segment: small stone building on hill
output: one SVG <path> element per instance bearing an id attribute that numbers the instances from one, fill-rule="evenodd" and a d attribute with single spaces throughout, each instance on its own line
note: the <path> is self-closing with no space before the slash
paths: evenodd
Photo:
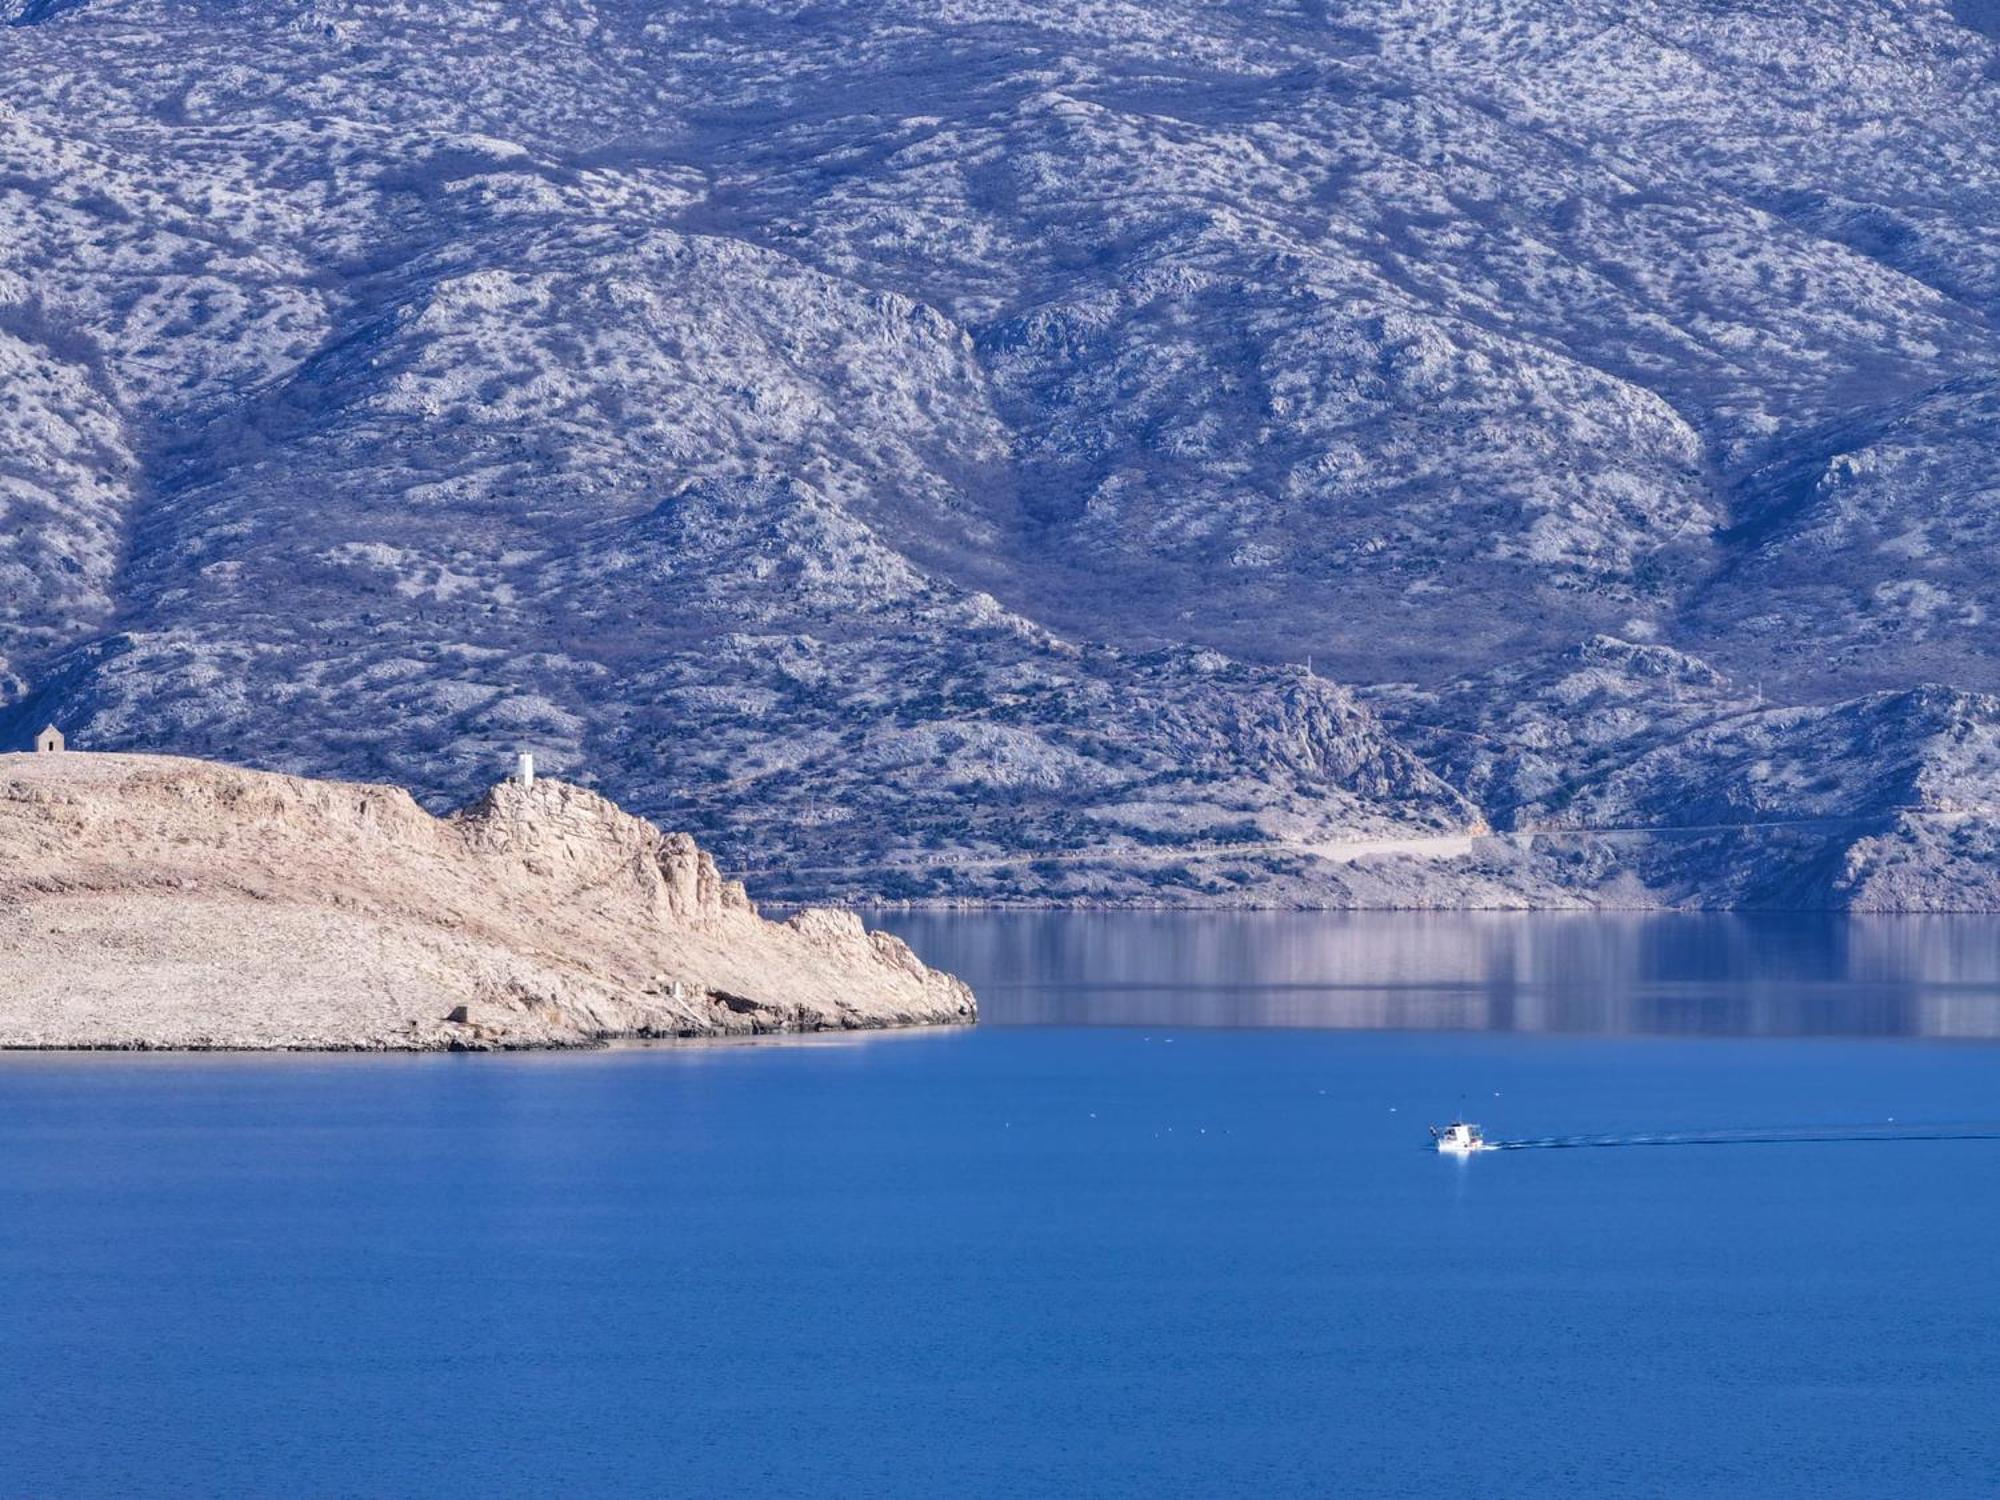
<path id="1" fill-rule="evenodd" d="M 36 737 L 34 744 L 37 753 L 58 753 L 64 751 L 66 747 L 64 736 L 53 724 L 46 726 Z"/>

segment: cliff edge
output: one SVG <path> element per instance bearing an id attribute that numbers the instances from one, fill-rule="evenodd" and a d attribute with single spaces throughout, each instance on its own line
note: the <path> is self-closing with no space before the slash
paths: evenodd
<path id="1" fill-rule="evenodd" d="M 617 1037 L 699 1036 L 971 1022 L 977 1005 L 962 981 L 924 966 L 904 943 L 842 912 L 809 909 L 782 923 L 767 920 L 687 834 L 666 834 L 593 792 L 558 781 L 504 782 L 458 814 L 436 819 L 399 788 L 311 780 L 165 756 L 68 753 L 0 756 L 0 1047 L 434 1050 L 586 1045 Z"/>

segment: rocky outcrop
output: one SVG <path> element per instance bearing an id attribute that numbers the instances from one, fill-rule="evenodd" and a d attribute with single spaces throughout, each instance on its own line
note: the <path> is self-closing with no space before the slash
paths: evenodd
<path id="1" fill-rule="evenodd" d="M 1483 804 L 1499 834 L 1466 863 L 1543 905 L 1553 891 L 1583 902 L 1623 906 L 1944 911 L 2000 909 L 2000 849 L 1992 832 L 2000 798 L 2000 699 L 1933 684 L 1813 706 L 1771 706 L 1692 655 L 1600 636 L 1568 651 L 1536 657 L 1432 691 L 1396 687 L 1372 694 L 1373 707 L 1450 783 Z"/>
<path id="2" fill-rule="evenodd" d="M 971 1022 L 976 1002 L 963 982 L 925 967 L 903 943 L 842 912 L 808 910 L 783 923 L 768 921 L 687 834 L 666 834 L 591 791 L 555 780 L 502 784 L 456 815 L 435 819 L 398 788 L 307 780 L 173 757 L 74 754 L 0 756 L 0 1047 L 460 1049 L 585 1045 L 616 1037 L 687 1037 Z"/>

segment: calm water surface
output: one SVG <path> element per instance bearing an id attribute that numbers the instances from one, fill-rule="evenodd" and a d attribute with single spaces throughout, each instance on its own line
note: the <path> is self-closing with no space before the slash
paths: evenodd
<path id="1" fill-rule="evenodd" d="M 1747 923 L 1723 918 L 892 917 L 889 922 L 981 988 L 989 1023 L 973 1032 L 806 1044 L 638 1049 L 580 1056 L 282 1059 L 14 1056 L 0 1066 L 0 1493 L 891 1495 L 1990 1495 L 1999 1490 L 2000 1140 L 1921 1138 L 2000 1130 L 2000 924 L 1983 920 Z M 1455 1163 L 1418 1148 L 1460 1101 L 1498 1137 L 1631 1136 L 1868 1125 L 1889 1140 L 1507 1152 Z"/>

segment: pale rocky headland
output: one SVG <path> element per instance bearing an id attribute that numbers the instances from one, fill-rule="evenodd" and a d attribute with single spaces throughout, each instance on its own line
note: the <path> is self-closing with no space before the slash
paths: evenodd
<path id="1" fill-rule="evenodd" d="M 977 1003 L 964 982 L 926 967 L 900 939 L 864 928 L 852 913 L 812 909 L 773 923 L 686 833 L 666 833 L 590 791 L 555 780 L 505 781 L 456 814 L 434 818 L 400 788 L 306 779 L 169 756 L 73 753 L 0 755 L 0 1048 L 433 1050 L 590 1046 L 615 1038 L 694 1037 L 972 1023 Z"/>

